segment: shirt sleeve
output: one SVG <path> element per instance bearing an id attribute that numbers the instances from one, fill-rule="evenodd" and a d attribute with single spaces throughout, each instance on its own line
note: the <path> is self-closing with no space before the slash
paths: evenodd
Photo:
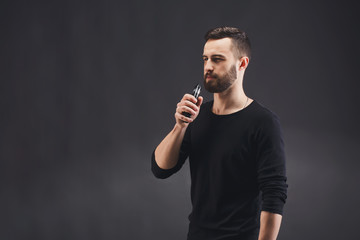
<path id="1" fill-rule="evenodd" d="M 180 149 L 178 162 L 177 163 L 173 168 L 169 169 L 163 169 L 159 167 L 155 159 L 155 149 L 153 150 L 151 160 L 151 168 L 152 172 L 156 178 L 164 179 L 169 177 L 180 170 L 183 165 L 185 161 L 189 155 L 191 149 L 190 132 L 191 123 L 190 123 L 186 130 Z"/>
<path id="2" fill-rule="evenodd" d="M 283 215 L 283 207 L 286 201 L 287 195 L 287 183 L 284 147 L 284 143 L 279 120 L 275 114 L 273 114 L 269 117 L 265 117 L 258 131 L 257 138 L 257 178 L 259 187 L 262 194 L 262 211 L 266 211 Z"/>

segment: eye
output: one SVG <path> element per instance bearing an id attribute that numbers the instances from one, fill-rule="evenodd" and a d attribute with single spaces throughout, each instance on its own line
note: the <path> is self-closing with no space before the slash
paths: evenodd
<path id="1" fill-rule="evenodd" d="M 209 59 L 207 57 L 203 57 L 203 61 L 207 61 Z"/>
<path id="2" fill-rule="evenodd" d="M 216 63 L 221 61 L 223 59 L 219 58 L 214 58 L 212 59 L 214 63 L 215 62 Z"/>

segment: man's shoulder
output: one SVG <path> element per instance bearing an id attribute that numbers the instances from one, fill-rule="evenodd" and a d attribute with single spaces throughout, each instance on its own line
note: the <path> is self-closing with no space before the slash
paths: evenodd
<path id="1" fill-rule="evenodd" d="M 263 123 L 277 121 L 279 120 L 279 116 L 278 115 L 263 104 L 260 102 L 256 100 L 255 100 L 252 102 L 253 106 L 250 112 L 251 118 L 258 123 Z"/>

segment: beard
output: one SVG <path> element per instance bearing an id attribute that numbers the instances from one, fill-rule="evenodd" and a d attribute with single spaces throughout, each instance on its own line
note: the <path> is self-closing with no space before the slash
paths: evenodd
<path id="1" fill-rule="evenodd" d="M 205 89 L 211 93 L 218 93 L 222 92 L 226 90 L 234 83 L 237 78 L 237 76 L 236 67 L 234 63 L 230 68 L 223 76 L 219 76 L 218 74 L 210 73 L 205 74 L 204 79 L 204 85 Z M 212 79 L 207 82 L 205 78 L 209 76 L 214 78 Z"/>

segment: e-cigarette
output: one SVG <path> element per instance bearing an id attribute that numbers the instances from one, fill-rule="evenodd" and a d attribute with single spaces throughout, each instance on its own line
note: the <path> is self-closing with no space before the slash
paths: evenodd
<path id="1" fill-rule="evenodd" d="M 193 91 L 192 95 L 197 99 L 200 93 L 201 88 L 199 84 L 197 84 L 193 90 Z M 182 112 L 183 115 L 187 117 L 191 117 L 191 114 L 187 112 Z M 185 121 L 184 121 L 184 122 L 188 123 Z"/>

